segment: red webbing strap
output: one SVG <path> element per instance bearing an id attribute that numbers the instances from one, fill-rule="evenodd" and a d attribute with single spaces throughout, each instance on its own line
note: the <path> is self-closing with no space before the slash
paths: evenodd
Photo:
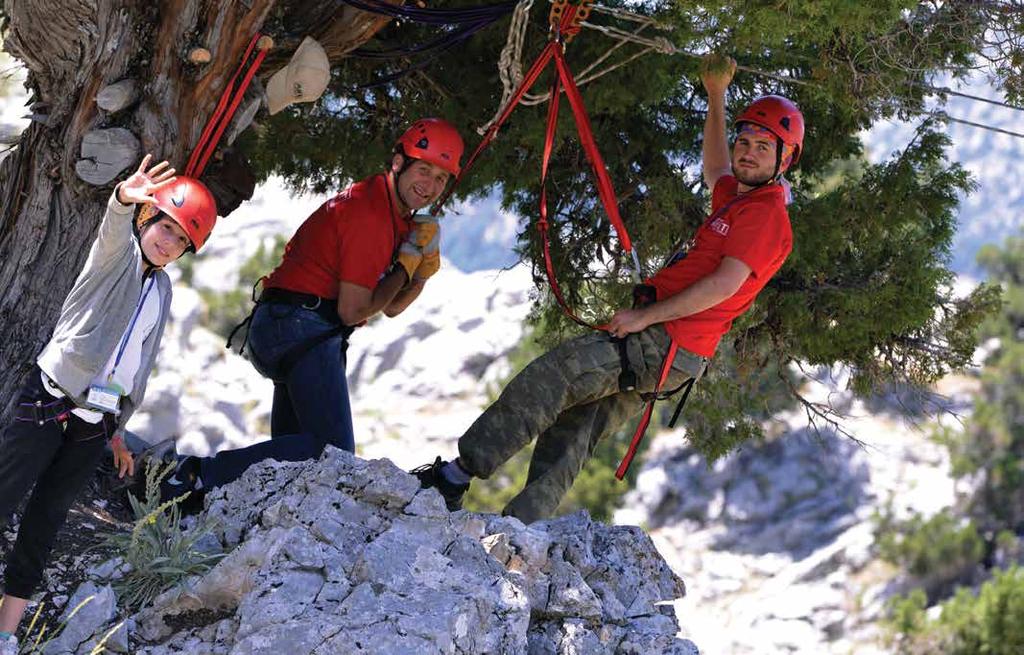
<path id="1" fill-rule="evenodd" d="M 515 110 L 522 97 L 526 94 L 536 81 L 554 54 L 560 47 L 556 42 L 550 42 L 544 49 L 526 74 L 522 83 L 510 100 L 505 109 L 499 117 L 491 126 L 476 149 L 461 170 L 456 183 L 465 177 L 478 157 L 491 143 L 499 130 Z"/>
<path id="2" fill-rule="evenodd" d="M 542 163 L 538 229 L 542 240 L 546 276 L 554 296 L 566 315 L 577 324 L 597 330 L 605 330 L 607 325 L 594 325 L 578 317 L 568 305 L 557 281 L 550 250 L 549 227 L 547 212 L 546 183 L 557 123 L 561 86 L 564 85 L 574 116 L 581 142 L 596 179 L 600 200 L 625 251 L 633 251 L 633 245 L 619 213 L 616 195 L 604 162 L 597 148 L 588 116 L 580 93 L 564 56 L 560 36 L 570 36 L 579 32 L 581 27 L 576 19 L 578 5 L 567 4 L 553 28 L 557 36 L 549 42 L 524 77 L 523 81 L 462 168 L 455 180 L 435 203 L 432 213 L 435 217 L 461 180 L 466 176 L 480 154 L 490 145 L 499 130 L 512 113 L 525 93 L 533 86 L 551 58 L 555 58 L 556 70 L 552 84 Z"/>
<path id="3" fill-rule="evenodd" d="M 498 131 L 511 115 L 524 95 L 529 91 L 553 56 L 555 51 L 562 49 L 562 44 L 556 39 L 552 39 L 545 47 L 526 73 L 522 82 L 510 99 L 500 115 L 488 129 L 481 141 L 469 158 L 454 181 L 436 202 L 431 213 L 436 216 L 459 184 L 467 175 L 478 157 L 491 143 L 496 136 Z M 569 30 L 576 12 L 576 7 L 571 5 L 563 13 L 556 28 L 560 32 Z"/>
<path id="4" fill-rule="evenodd" d="M 575 314 L 565 299 L 558 284 L 551 254 L 548 231 L 549 225 L 548 218 L 546 192 L 546 183 L 553 146 L 560 101 L 560 78 L 556 74 L 552 82 L 549 108 L 542 159 L 539 204 L 539 219 L 537 225 L 543 248 L 546 276 L 553 294 L 566 315 L 573 321 L 582 326 L 597 330 L 605 329 L 607 327 L 594 325 L 584 320 Z"/>
<path id="5" fill-rule="evenodd" d="M 266 55 L 267 51 L 262 49 L 256 49 L 257 43 L 262 35 L 257 32 L 251 39 L 243 57 L 242 62 L 229 82 L 191 155 L 185 170 L 185 175 L 199 178 L 216 148 L 217 144 L 238 108 L 251 81 Z"/>
<path id="6" fill-rule="evenodd" d="M 653 398 L 647 402 L 644 412 L 635 432 L 629 447 L 616 471 L 615 476 L 620 481 L 624 478 L 649 425 L 652 416 L 655 403 Z M 664 361 L 658 382 L 654 392 L 655 396 L 660 392 L 668 376 L 678 348 L 673 340 Z"/>
<path id="7" fill-rule="evenodd" d="M 602 157 L 596 145 L 587 112 L 577 85 L 561 50 L 557 50 L 554 54 L 555 62 L 574 116 L 581 144 L 595 174 L 600 199 L 624 250 L 629 251 L 633 249 L 631 240 L 619 213 L 616 195 Z"/>

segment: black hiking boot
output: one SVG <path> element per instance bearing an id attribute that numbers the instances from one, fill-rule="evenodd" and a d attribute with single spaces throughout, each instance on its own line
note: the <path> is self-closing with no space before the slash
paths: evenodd
<path id="1" fill-rule="evenodd" d="M 190 456 L 179 456 L 177 465 L 172 474 L 160 481 L 160 494 L 162 503 L 179 498 L 187 493 L 188 497 L 178 502 L 183 514 L 195 514 L 203 510 L 203 501 L 205 497 L 205 489 L 200 486 L 200 461 L 198 457 Z"/>
<path id="2" fill-rule="evenodd" d="M 135 469 L 133 474 L 124 478 L 122 487 L 128 495 L 132 495 L 141 501 L 145 501 L 146 493 L 146 480 L 150 469 L 161 470 L 177 458 L 174 439 L 167 439 L 153 445 L 147 445 L 140 450 L 135 447 L 141 443 L 137 438 L 133 440 L 126 435 L 125 441 L 135 457 Z"/>
<path id="3" fill-rule="evenodd" d="M 436 488 L 442 496 L 448 510 L 452 512 L 462 509 L 462 500 L 464 495 L 469 488 L 470 484 L 457 484 L 450 481 L 443 475 L 442 468 L 448 463 L 437 457 L 434 463 L 423 465 L 409 472 L 419 479 L 422 488 Z"/>
<path id="4" fill-rule="evenodd" d="M 138 455 L 134 479 L 127 487 L 127 492 L 141 501 L 146 501 L 146 483 L 151 471 L 158 471 L 164 474 L 158 481 L 158 490 L 160 504 L 179 498 L 187 493 L 187 497 L 177 502 L 182 515 L 195 515 L 203 510 L 206 489 L 200 487 L 200 461 L 198 457 L 177 455 L 173 440 L 167 440 L 147 449 Z"/>

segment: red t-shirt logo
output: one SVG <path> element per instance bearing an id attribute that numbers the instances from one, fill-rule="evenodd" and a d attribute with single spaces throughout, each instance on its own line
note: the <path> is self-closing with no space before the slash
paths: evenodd
<path id="1" fill-rule="evenodd" d="M 730 228 L 729 224 L 721 218 L 717 218 L 710 223 L 709 228 L 713 231 L 722 236 L 727 236 Z"/>

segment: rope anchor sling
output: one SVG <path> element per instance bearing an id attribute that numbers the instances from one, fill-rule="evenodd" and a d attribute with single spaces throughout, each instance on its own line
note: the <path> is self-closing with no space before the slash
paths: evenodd
<path id="1" fill-rule="evenodd" d="M 638 255 L 619 213 L 617 198 L 603 159 L 597 147 L 586 109 L 576 81 L 564 56 L 565 45 L 580 32 L 583 22 L 590 12 L 592 3 L 586 0 L 578 5 L 562 0 L 556 0 L 550 16 L 551 38 L 520 82 L 518 88 L 505 99 L 504 107 L 489 125 L 480 143 L 470 157 L 455 182 L 435 205 L 434 214 L 438 212 L 459 182 L 468 172 L 478 157 L 492 142 L 501 128 L 550 62 L 554 61 L 555 73 L 548 97 L 550 101 L 542 160 L 538 227 L 543 244 L 546 275 L 553 294 L 566 315 L 578 324 L 597 330 L 604 330 L 607 326 L 591 324 L 576 315 L 565 300 L 555 274 L 550 248 L 546 182 L 553 147 L 561 94 L 564 90 L 574 116 L 580 141 L 596 180 L 599 198 L 624 250 L 630 254 L 633 263 L 632 276 L 635 283 L 641 283 L 641 268 Z M 631 444 L 615 476 L 623 479 L 652 415 L 654 398 L 660 393 L 669 372 L 676 350 L 674 344 L 667 354 L 658 383 Z"/>

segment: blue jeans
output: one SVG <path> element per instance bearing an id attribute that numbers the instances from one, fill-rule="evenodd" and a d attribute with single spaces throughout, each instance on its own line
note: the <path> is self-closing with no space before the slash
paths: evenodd
<path id="1" fill-rule="evenodd" d="M 327 444 L 354 453 L 354 433 L 346 377 L 345 339 L 339 335 L 319 344 L 301 356 L 286 374 L 280 370 L 281 358 L 295 345 L 336 328 L 337 324 L 310 310 L 282 303 L 262 302 L 256 307 L 249 329 L 249 356 L 255 368 L 264 376 L 282 382 L 275 382 L 271 424 L 271 440 L 240 449 L 219 452 L 214 457 L 202 458 L 200 474 L 205 487 L 216 487 L 237 479 L 252 464 L 269 458 L 281 461 L 301 461 L 319 457 Z"/>

